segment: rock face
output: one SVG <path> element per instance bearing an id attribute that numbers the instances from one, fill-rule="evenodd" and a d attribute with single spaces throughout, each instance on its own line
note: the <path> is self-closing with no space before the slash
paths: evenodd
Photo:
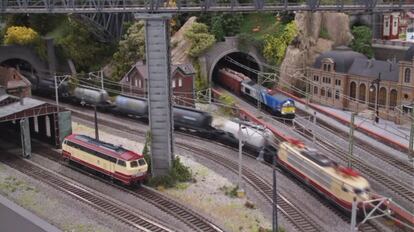
<path id="1" fill-rule="evenodd" d="M 298 37 L 300 41 L 300 45 L 296 47 L 291 45 L 287 49 L 285 57 L 281 65 L 281 81 L 285 83 L 288 82 L 292 84 L 296 83 L 297 78 L 293 78 L 304 76 L 305 70 L 306 67 L 312 65 L 317 57 L 323 52 L 331 50 L 334 47 L 342 45 L 348 45 L 352 40 L 352 35 L 349 26 L 349 19 L 348 15 L 342 13 L 320 12 L 298 12 L 295 17 L 295 21 L 298 28 Z M 329 39 L 319 37 L 323 29 L 329 35 Z"/>
<path id="2" fill-rule="evenodd" d="M 184 37 L 184 33 L 191 28 L 191 27 L 196 20 L 196 16 L 195 18 L 194 16 L 189 18 L 185 24 L 171 37 L 171 60 L 172 64 L 181 64 L 190 62 L 190 57 L 188 56 L 188 52 L 191 46 L 191 43 Z"/>

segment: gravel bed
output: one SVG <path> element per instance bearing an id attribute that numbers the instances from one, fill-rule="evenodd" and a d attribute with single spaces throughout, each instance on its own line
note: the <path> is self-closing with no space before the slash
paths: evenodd
<path id="1" fill-rule="evenodd" d="M 125 232 L 136 231 L 113 218 L 87 205 L 82 203 L 54 188 L 50 186 L 25 175 L 1 163 L 0 164 L 0 193 L 4 196 L 37 215 L 63 231 L 78 232 L 88 232 L 86 231 L 102 232 L 121 231 Z"/>
<path id="2" fill-rule="evenodd" d="M 304 190 L 297 183 L 284 175 L 278 173 L 277 178 L 279 191 L 294 202 L 295 204 L 300 206 L 305 212 L 309 212 L 309 216 L 317 222 L 321 222 L 325 227 L 327 231 L 348 231 L 349 225 L 338 216 L 333 214 L 332 211 L 322 204 L 316 199 Z M 236 160 L 238 152 L 213 143 L 207 143 L 194 139 L 190 139 L 186 136 L 176 135 L 175 138 L 176 141 L 186 141 L 186 142 L 194 140 L 195 144 L 210 150 L 214 150 L 231 156 Z M 249 197 L 251 197 L 252 201 L 263 211 L 269 221 L 271 221 L 272 210 L 271 205 L 264 201 L 263 197 L 248 185 L 245 187 Z M 194 157 L 209 168 L 228 178 L 232 183 L 237 183 L 237 175 L 222 166 L 203 158 Z M 255 159 L 247 158 L 243 158 L 248 167 L 254 170 L 267 179 L 269 183 L 271 183 L 272 177 L 271 167 L 258 163 Z M 123 137 L 133 138 L 128 133 L 114 130 L 111 130 L 111 133 Z M 291 227 L 290 223 L 286 222 L 283 218 L 279 216 L 279 221 L 290 231 L 294 231 Z M 177 153 L 181 155 L 192 156 L 193 155 L 179 149 L 177 149 Z M 142 125 L 136 124 L 138 125 L 130 125 L 131 129 L 139 128 L 144 132 Z M 140 136 L 133 136 L 134 140 L 139 141 Z M 111 118 L 111 115 L 104 115 L 105 118 Z M 316 208 L 318 210 L 318 214 L 314 214 Z M 118 122 L 123 124 L 128 122 Z M 101 126 L 104 130 L 106 127 Z"/>

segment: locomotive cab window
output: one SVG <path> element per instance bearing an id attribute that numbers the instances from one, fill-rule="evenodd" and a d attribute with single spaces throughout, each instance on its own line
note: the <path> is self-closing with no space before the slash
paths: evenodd
<path id="1" fill-rule="evenodd" d="M 144 158 L 140 159 L 139 158 L 138 162 L 140 166 L 146 165 L 146 162 Z"/>
<path id="2" fill-rule="evenodd" d="M 118 160 L 118 165 L 125 167 L 126 167 L 126 162 L 122 160 Z"/>
<path id="3" fill-rule="evenodd" d="M 137 160 L 132 161 L 130 162 L 130 166 L 131 168 L 135 168 L 138 167 L 138 163 Z"/>

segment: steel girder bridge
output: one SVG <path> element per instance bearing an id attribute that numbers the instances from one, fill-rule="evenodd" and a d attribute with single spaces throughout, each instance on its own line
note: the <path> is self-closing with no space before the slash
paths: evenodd
<path id="1" fill-rule="evenodd" d="M 407 10 L 414 9 L 414 1 L 410 0 L 383 1 L 373 0 L 307 0 L 305 1 L 291 0 L 211 0 L 144 0 L 0 0 L 0 13 L 73 13 L 77 14 L 94 13 L 173 13 L 196 12 L 244 12 L 267 11 L 326 11 L 359 12 L 385 12 L 397 10 Z"/>
<path id="2" fill-rule="evenodd" d="M 397 10 L 405 10 L 414 9 L 414 1 L 410 0 L 403 0 L 380 2 L 377 0 L 308 0 L 304 1 L 296 0 L 0 0 L 0 14 L 9 13 L 55 13 L 74 14 L 73 16 L 92 26 L 91 28 L 96 28 L 95 33 L 103 41 L 108 41 L 120 38 L 123 32 L 123 25 L 125 21 L 131 21 L 133 17 L 132 13 L 173 13 L 196 12 L 245 12 L 268 11 L 335 11 L 355 13 L 358 12 L 385 12 Z"/>

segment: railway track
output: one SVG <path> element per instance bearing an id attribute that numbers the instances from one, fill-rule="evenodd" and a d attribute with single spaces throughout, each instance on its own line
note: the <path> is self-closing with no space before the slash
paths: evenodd
<path id="1" fill-rule="evenodd" d="M 414 191 L 413 187 L 405 184 L 392 177 L 388 176 L 382 171 L 368 164 L 360 158 L 353 156 L 351 159 L 353 167 L 368 176 L 369 176 L 385 186 L 412 204 L 414 204 Z M 342 161 L 347 162 L 349 158 L 347 152 L 335 145 L 328 142 L 324 139 L 320 137 L 316 137 L 316 140 L 319 145 L 332 154 L 341 159 Z M 306 128 L 302 128 L 305 130 L 295 130 L 298 132 L 302 134 L 302 135 L 311 139 L 312 135 L 311 132 L 307 132 Z"/>
<path id="2" fill-rule="evenodd" d="M 64 163 L 59 159 L 60 155 L 57 151 L 52 150 L 44 145 L 39 144 L 35 143 L 33 147 L 36 152 L 37 153 L 45 155 L 45 157 L 53 161 L 58 162 L 70 168 L 74 169 L 87 175 L 92 178 L 106 183 L 116 188 L 121 191 L 125 192 L 151 204 L 168 214 L 171 215 L 184 223 L 188 226 L 194 231 L 207 232 L 219 232 L 224 231 L 207 219 L 203 217 L 197 213 L 186 207 L 176 201 L 161 194 L 144 186 L 133 190 L 123 187 L 105 179 L 101 178 L 75 166 Z"/>
<path id="3" fill-rule="evenodd" d="M 354 146 L 376 157 L 397 169 L 410 175 L 414 175 L 414 166 L 407 162 L 403 162 L 402 160 L 398 159 L 384 151 L 375 147 L 369 143 L 365 142 L 359 138 L 355 137 L 354 140 Z M 345 140 L 349 140 L 349 134 L 346 132 L 337 129 L 333 126 L 321 120 L 317 119 L 316 121 L 318 125 L 322 128 L 328 131 Z M 308 113 L 301 110 L 297 110 L 302 115 L 311 116 Z"/>
<path id="4" fill-rule="evenodd" d="M 82 186 L 75 182 L 62 177 L 33 163 L 19 158 L 12 154 L 5 152 L 4 151 L 1 157 L 1 161 L 5 164 L 37 180 L 47 184 L 69 195 L 77 200 L 90 206 L 104 213 L 113 217 L 131 227 L 140 231 L 146 231 L 167 232 L 174 231 L 154 220 L 147 218 L 139 213 L 135 210 L 119 202 L 117 202 L 96 192 Z"/>
<path id="5" fill-rule="evenodd" d="M 322 228 L 306 216 L 306 214 L 293 204 L 286 198 L 279 193 L 277 202 L 279 211 L 300 231 L 322 231 Z M 243 168 L 244 179 L 255 188 L 258 192 L 262 194 L 269 203 L 272 204 L 272 186 L 259 176 L 255 175 L 253 171 Z M 228 168 L 233 172 L 237 172 L 238 168 L 237 163 L 214 153 L 203 150 L 195 147 L 177 143 L 181 148 L 193 152 L 197 151 L 196 154 L 212 160 Z M 337 215 L 345 221 L 349 223 L 349 218 L 347 217 L 332 206 L 324 201 L 315 192 L 307 190 L 308 192 L 315 196 L 321 203 L 329 208 Z M 100 120 L 100 123 L 108 126 L 117 128 L 127 132 L 136 133 L 136 131 L 112 122 L 104 121 Z M 360 227 L 360 230 L 369 232 L 372 231 L 379 231 L 375 227 L 370 224 L 365 224 Z M 77 112 L 74 112 L 76 116 L 87 120 L 91 120 L 92 116 Z"/>
<path id="6" fill-rule="evenodd" d="M 380 183 L 401 197 L 405 200 L 412 204 L 414 203 L 414 191 L 413 187 L 401 182 L 394 178 L 387 175 L 382 171 L 368 164 L 360 158 L 354 156 L 352 157 L 353 167 L 360 171 L 366 175 Z M 334 155 L 343 161 L 347 162 L 348 158 L 347 155 L 348 151 L 342 149 L 330 143 L 326 139 L 315 137 L 319 145 L 330 154 Z M 280 122 L 274 119 L 264 119 L 270 123 L 278 125 L 282 123 L 287 126 L 311 140 L 312 140 L 312 135 L 307 128 L 303 128 L 293 127 L 293 124 L 290 123 Z M 251 107 L 253 106 L 249 103 L 245 103 Z M 270 113 L 263 112 L 267 115 Z M 308 114 L 301 116 L 309 116 Z"/>

